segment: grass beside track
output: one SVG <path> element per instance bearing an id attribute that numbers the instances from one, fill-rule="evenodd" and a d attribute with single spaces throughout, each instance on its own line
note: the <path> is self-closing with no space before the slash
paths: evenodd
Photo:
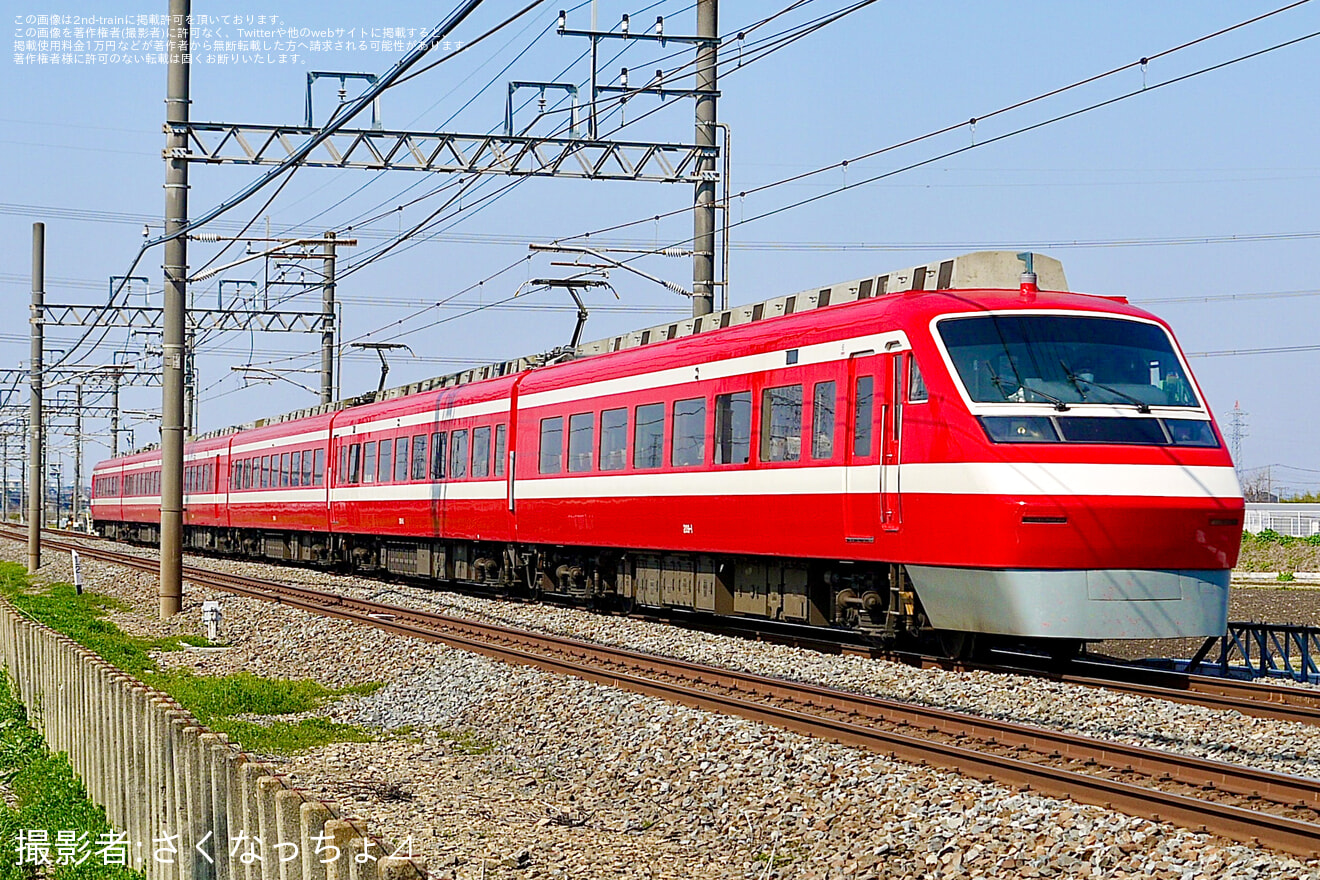
<path id="1" fill-rule="evenodd" d="M 372 693 L 382 685 L 376 682 L 340 689 L 329 689 L 312 680 L 269 679 L 245 672 L 222 676 L 201 676 L 189 670 L 161 670 L 151 652 L 181 650 L 186 644 L 204 645 L 206 640 L 192 636 L 152 639 L 132 637 L 106 618 L 110 611 L 127 609 L 113 598 L 86 592 L 79 595 L 71 584 L 54 583 L 44 587 L 33 587 L 21 565 L 0 562 L 0 591 L 18 608 L 94 652 L 113 665 L 149 685 L 171 695 L 208 728 L 225 734 L 251 752 L 289 754 L 333 742 L 374 740 L 376 736 L 362 727 L 338 723 L 319 717 L 286 720 L 279 717 L 312 711 L 327 701 L 343 695 Z"/>
<path id="2" fill-rule="evenodd" d="M 0 804 L 0 880 L 31 880 L 39 876 L 59 880 L 141 880 L 142 874 L 120 865 L 108 864 L 99 844 L 111 830 L 102 808 L 89 800 L 82 782 L 76 777 L 64 753 L 51 755 L 42 737 L 30 726 L 24 705 L 15 697 L 7 673 L 0 669 L 0 785 L 5 787 L 6 800 Z M 41 859 L 40 847 L 27 849 L 21 861 L 18 846 L 20 831 L 32 842 L 32 831 L 44 832 L 49 845 L 46 851 L 51 865 L 33 864 Z M 63 855 L 56 843 L 71 833 L 73 839 L 84 842 Z M 81 865 L 58 863 L 62 856 L 71 862 L 87 857 Z"/>

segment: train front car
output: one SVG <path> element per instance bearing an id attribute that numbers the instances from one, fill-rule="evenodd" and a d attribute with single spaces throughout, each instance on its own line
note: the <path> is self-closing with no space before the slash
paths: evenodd
<path id="1" fill-rule="evenodd" d="M 1118 299 L 1039 291 L 1025 280 L 1020 291 L 926 293 L 915 306 L 930 334 L 913 333 L 918 362 L 927 364 L 928 404 L 908 407 L 901 479 L 909 575 L 931 625 L 938 630 L 998 634 L 1065 644 L 1104 639 L 1148 639 L 1220 635 L 1225 631 L 1230 571 L 1239 553 L 1244 501 L 1221 434 L 1168 328 L 1162 321 Z"/>

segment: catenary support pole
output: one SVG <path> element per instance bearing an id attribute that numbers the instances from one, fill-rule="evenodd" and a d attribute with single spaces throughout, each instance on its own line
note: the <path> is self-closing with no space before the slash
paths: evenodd
<path id="1" fill-rule="evenodd" d="M 160 506 L 161 520 L 159 601 L 162 620 L 182 611 L 182 481 L 184 426 L 184 393 L 187 256 L 185 236 L 176 234 L 186 226 L 188 215 L 188 172 L 186 136 L 180 130 L 189 121 L 190 0 L 169 0 L 169 51 L 166 107 L 169 130 L 166 153 L 165 234 L 176 236 L 166 241 L 164 257 L 163 375 L 161 439 L 162 465 Z"/>
<path id="2" fill-rule="evenodd" d="M 29 493 L 28 572 L 35 572 L 41 566 L 41 539 L 40 534 L 44 504 L 43 453 L 44 449 L 42 400 L 44 279 L 45 225 L 39 222 L 33 224 L 32 257 L 30 396 L 29 429 L 31 433 L 29 449 L 30 488 Z"/>
<path id="3" fill-rule="evenodd" d="M 73 529 L 78 530 L 81 514 L 82 457 L 83 451 L 82 417 L 83 399 L 83 387 L 81 383 L 77 383 L 75 387 L 75 395 L 76 405 L 74 417 L 74 462 L 72 496 L 72 509 Z"/>
<path id="4" fill-rule="evenodd" d="M 119 454 L 119 435 L 120 431 L 119 422 L 120 376 L 117 372 L 112 379 L 111 405 L 112 409 L 110 425 L 111 441 L 111 456 L 116 458 Z"/>
<path id="5" fill-rule="evenodd" d="M 327 241 L 323 246 L 323 251 L 326 257 L 323 261 L 323 306 L 321 352 L 321 378 L 320 401 L 323 405 L 333 402 L 335 337 L 335 276 L 336 268 L 334 231 L 327 231 L 324 236 Z"/>
<path id="6" fill-rule="evenodd" d="M 716 199 L 715 162 L 713 157 L 704 157 L 698 160 L 697 169 L 701 178 L 695 185 L 694 209 L 693 316 L 699 316 L 712 313 L 714 302 L 715 227 Z M 715 42 L 697 44 L 696 88 L 705 93 L 696 98 L 695 145 L 712 147 L 716 146 L 716 72 L 717 50 Z M 714 40 L 718 33 L 717 0 L 697 0 L 697 36 Z"/>

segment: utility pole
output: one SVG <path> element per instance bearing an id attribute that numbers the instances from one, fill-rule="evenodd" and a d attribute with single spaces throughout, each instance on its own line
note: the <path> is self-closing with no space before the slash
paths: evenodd
<path id="1" fill-rule="evenodd" d="M 29 467 L 31 476 L 29 496 L 28 551 L 28 572 L 35 573 L 41 566 L 41 531 L 44 495 L 43 427 L 42 398 L 44 333 L 43 328 L 45 231 L 44 223 L 33 223 L 32 260 L 30 395 L 29 428 L 31 435 L 29 445 Z"/>
<path id="2" fill-rule="evenodd" d="M 695 183 L 694 213 L 693 297 L 692 312 L 694 317 L 712 313 L 714 301 L 715 229 L 716 201 L 716 169 L 714 155 L 699 158 L 697 166 L 699 180 Z M 712 41 L 698 44 L 696 75 L 696 115 L 695 144 L 699 147 L 714 147 L 716 143 L 717 46 L 718 28 L 717 0 L 697 0 L 697 37 Z"/>
<path id="3" fill-rule="evenodd" d="M 76 393 L 76 399 L 74 419 L 75 430 L 72 508 L 72 518 L 76 530 L 80 521 L 80 492 L 82 476 L 83 435 L 82 430 L 83 385 L 79 383 L 75 385 Z"/>
<path id="4" fill-rule="evenodd" d="M 190 42 L 191 0 L 169 0 L 169 56 L 167 78 L 167 120 L 165 232 L 169 237 L 164 251 L 163 376 L 161 437 L 162 469 L 160 506 L 161 518 L 159 602 L 162 620 L 180 612 L 182 608 L 182 475 L 183 468 L 185 335 L 187 294 L 187 245 L 182 231 L 188 221 L 188 149 L 186 129 L 190 113 Z"/>
<path id="5" fill-rule="evenodd" d="M 323 246 L 324 259 L 322 269 L 323 276 L 322 299 L 323 316 L 322 321 L 321 376 L 320 403 L 325 404 L 333 403 L 335 336 L 335 277 L 336 269 L 334 231 L 327 231 L 323 237 L 327 240 Z"/>
<path id="6" fill-rule="evenodd" d="M 110 423 L 111 443 L 111 455 L 116 458 L 119 454 L 119 417 L 120 403 L 119 399 L 120 389 L 120 374 L 114 373 L 112 380 L 111 402 L 112 412 Z"/>

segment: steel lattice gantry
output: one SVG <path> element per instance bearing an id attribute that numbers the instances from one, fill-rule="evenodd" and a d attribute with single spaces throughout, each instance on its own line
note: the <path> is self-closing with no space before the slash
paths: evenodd
<path id="1" fill-rule="evenodd" d="M 197 331 L 216 331 L 253 330 L 274 332 L 287 331 L 318 333 L 323 330 L 324 313 L 292 311 L 240 311 L 192 309 L 187 311 L 189 329 Z M 127 327 L 137 329 L 160 329 L 163 324 L 163 310 L 159 308 L 122 306 L 74 305 L 44 305 L 42 319 L 46 325 L 71 326 Z"/>
<path id="2" fill-rule="evenodd" d="M 698 170 L 704 158 L 713 166 L 719 148 L 712 146 L 546 137 L 350 129 L 338 129 L 299 163 L 310 167 L 490 174 L 682 183 L 714 180 L 713 173 Z M 186 138 L 187 147 L 183 157 L 186 161 L 225 164 L 277 165 L 287 160 L 320 129 L 294 126 L 190 122 L 166 126 L 165 132 Z"/>

